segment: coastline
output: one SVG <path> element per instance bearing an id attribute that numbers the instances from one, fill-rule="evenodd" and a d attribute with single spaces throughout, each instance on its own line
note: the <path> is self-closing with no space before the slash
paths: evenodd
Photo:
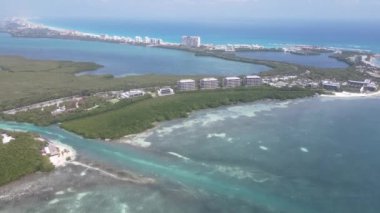
<path id="1" fill-rule="evenodd" d="M 44 38 L 52 38 L 74 40 L 81 40 L 107 42 L 134 45 L 139 46 L 154 47 L 180 50 L 184 51 L 188 51 L 196 53 L 207 52 L 211 51 L 216 53 L 220 52 L 224 52 L 228 53 L 233 52 L 258 51 L 268 51 L 283 52 L 298 55 L 318 55 L 321 53 L 342 51 L 372 54 L 370 50 L 359 49 L 343 48 L 328 46 L 321 46 L 309 44 L 285 44 L 275 47 L 256 44 L 242 43 L 212 44 L 201 44 L 197 47 L 191 47 L 185 46 L 180 43 L 164 41 L 162 38 L 152 38 L 144 36 L 135 35 L 135 38 L 131 35 L 126 36 L 91 33 L 83 32 L 78 30 L 66 29 L 33 22 L 28 19 L 14 17 L 16 18 L 6 19 L 5 23 L 10 22 L 13 27 L 4 27 L 3 31 L 10 34 L 15 37 Z"/>
<path id="2" fill-rule="evenodd" d="M 380 97 L 380 91 L 369 93 L 354 93 L 348 92 L 342 91 L 344 92 L 333 92 L 333 94 L 324 94 L 320 95 L 321 97 L 338 98 L 361 98 L 376 97 Z"/>

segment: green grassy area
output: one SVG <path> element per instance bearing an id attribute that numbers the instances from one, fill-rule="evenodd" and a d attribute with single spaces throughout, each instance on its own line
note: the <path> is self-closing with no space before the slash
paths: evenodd
<path id="1" fill-rule="evenodd" d="M 341 55 L 333 56 L 334 59 L 347 63 L 348 67 L 346 68 L 320 68 L 290 63 L 276 61 L 255 59 L 249 58 L 245 58 L 237 56 L 233 53 L 226 53 L 206 52 L 196 53 L 197 55 L 202 56 L 211 56 L 219 58 L 226 60 L 263 65 L 271 68 L 271 70 L 262 72 L 259 74 L 262 76 L 289 75 L 296 75 L 304 77 L 313 80 L 318 81 L 326 79 L 334 79 L 338 81 L 357 80 L 363 80 L 371 77 L 367 73 L 363 73 L 356 71 L 354 63 L 348 61 L 347 58 L 355 55 L 358 53 L 354 52 L 345 51 Z M 309 74 L 304 74 L 308 71 Z"/>
<path id="2" fill-rule="evenodd" d="M 83 71 L 95 70 L 101 66 L 93 63 L 88 63 L 64 61 L 49 61 L 31 60 L 20 57 L 8 56 L 0 56 L 0 110 L 4 110 L 62 97 L 101 91 L 126 89 L 146 87 L 151 87 L 167 85 L 174 85 L 177 81 L 185 76 L 146 75 L 142 76 L 133 76 L 122 78 L 114 78 L 108 75 L 102 76 L 88 76 L 90 75 L 77 76 L 74 74 Z"/>
<path id="3" fill-rule="evenodd" d="M 54 169 L 54 167 L 51 163 L 47 157 L 41 155 L 40 152 L 44 145 L 42 142 L 35 140 L 33 135 L 26 133 L 14 133 L 6 132 L 16 139 L 7 144 L 0 143 L 0 186 L 10 182 L 16 180 L 21 177 L 32 173 L 37 171 L 41 171 L 45 172 Z M 1 133 L 5 131 L 0 130 Z"/>
<path id="4" fill-rule="evenodd" d="M 119 109 L 106 112 L 69 121 L 63 122 L 61 126 L 65 129 L 76 133 L 88 138 L 116 139 L 126 135 L 139 133 L 153 127 L 155 122 L 170 120 L 187 116 L 189 112 L 200 109 L 211 108 L 238 103 L 249 102 L 266 99 L 276 99 L 281 100 L 288 99 L 301 98 L 314 95 L 316 91 L 301 89 L 278 89 L 263 87 L 258 88 L 243 88 L 230 90 L 199 91 L 182 93 L 171 96 L 147 99 L 135 102 Z"/>

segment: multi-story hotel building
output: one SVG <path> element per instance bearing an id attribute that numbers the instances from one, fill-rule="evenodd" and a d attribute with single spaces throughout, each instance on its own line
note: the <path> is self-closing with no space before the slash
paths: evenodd
<path id="1" fill-rule="evenodd" d="M 190 79 L 185 79 L 181 80 L 177 82 L 177 86 L 178 90 L 183 91 L 192 91 L 197 89 L 196 84 L 196 82 L 194 80 Z"/>
<path id="2" fill-rule="evenodd" d="M 244 85 L 248 87 L 251 86 L 258 86 L 262 85 L 262 80 L 260 76 L 254 75 L 249 75 L 244 78 Z"/>
<path id="3" fill-rule="evenodd" d="M 226 88 L 231 88 L 240 87 L 241 85 L 241 79 L 238 77 L 227 77 L 223 79 L 223 86 Z"/>
<path id="4" fill-rule="evenodd" d="M 215 89 L 219 88 L 219 80 L 215 78 L 204 78 L 200 80 L 200 88 L 203 89 Z"/>

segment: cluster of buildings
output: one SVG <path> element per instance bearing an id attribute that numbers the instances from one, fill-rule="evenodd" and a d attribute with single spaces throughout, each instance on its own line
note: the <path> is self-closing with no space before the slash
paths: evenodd
<path id="1" fill-rule="evenodd" d="M 207 47 L 212 50 L 229 52 L 233 52 L 238 50 L 241 51 L 258 50 L 262 49 L 265 47 L 255 44 L 228 44 L 226 45 L 218 45 L 212 46 L 214 45 L 208 46 L 210 45 L 204 45 Z"/>
<path id="2" fill-rule="evenodd" d="M 360 88 L 361 92 L 368 91 L 372 91 L 370 92 L 377 91 L 378 87 L 377 87 L 376 83 L 373 82 L 369 79 L 367 79 L 363 81 L 357 81 L 349 80 L 348 82 L 348 86 L 354 88 Z"/>
<path id="3" fill-rule="evenodd" d="M 328 90 L 340 91 L 342 87 L 347 87 L 347 88 L 360 90 L 361 93 L 369 91 L 370 92 L 374 92 L 378 90 L 378 87 L 376 83 L 371 81 L 370 79 L 365 79 L 367 80 L 361 81 L 349 80 L 349 81 L 341 83 L 342 82 L 339 82 L 327 80 L 322 81 L 321 84 L 322 88 Z"/>
<path id="4" fill-rule="evenodd" d="M 321 81 L 312 80 L 308 78 L 304 78 L 299 76 L 293 75 L 286 75 L 284 76 L 280 76 L 264 77 L 262 80 L 262 84 L 267 85 L 274 87 L 280 88 L 285 87 L 295 87 L 308 88 L 319 89 L 321 88 L 326 90 L 335 91 L 340 91 L 345 90 L 361 92 L 361 93 L 368 92 L 374 92 L 378 90 L 378 85 L 374 82 L 369 79 L 363 80 L 365 81 L 360 81 L 350 80 L 346 82 L 338 82 L 340 81 L 326 79 Z"/>
<path id="5" fill-rule="evenodd" d="M 204 78 L 200 80 L 199 79 L 199 83 L 192 79 L 184 79 L 177 82 L 177 89 L 180 91 L 190 91 L 197 90 L 198 88 L 202 90 L 223 88 L 235 88 L 243 86 L 258 86 L 262 85 L 262 80 L 260 76 L 254 75 L 248 75 L 250 76 L 245 76 L 243 79 L 239 77 L 227 77 L 223 78 L 221 82 L 216 78 L 210 77 L 212 78 Z"/>
<path id="6" fill-rule="evenodd" d="M 163 41 L 163 39 L 138 36 L 132 37 L 103 34 L 86 33 L 74 30 L 59 29 L 39 24 L 33 23 L 25 19 L 16 18 L 7 21 L 3 28 L 14 36 L 25 37 L 57 38 L 72 39 L 107 42 L 118 43 L 122 43 L 136 45 L 177 47 L 198 48 L 202 48 L 209 50 L 232 52 L 240 50 L 256 50 L 263 49 L 263 47 L 255 44 L 230 44 L 224 45 L 202 44 L 200 36 L 194 36 L 186 35 L 182 36 L 180 43 L 171 43 Z"/>
<path id="7" fill-rule="evenodd" d="M 138 44 L 155 45 L 160 45 L 164 43 L 162 39 L 156 38 L 151 38 L 146 36 L 143 38 L 139 36 L 136 36 L 134 40 L 132 39 L 130 39 L 126 42 L 128 43 L 133 42 Z"/>
<path id="8" fill-rule="evenodd" d="M 137 44 L 144 45 L 160 45 L 164 44 L 164 40 L 157 38 L 153 38 L 137 36 L 133 38 L 129 37 L 121 36 L 116 36 L 104 34 L 100 35 L 98 34 L 86 33 L 74 30 L 69 30 L 52 28 L 44 25 L 40 24 L 33 23 L 25 19 L 14 18 L 8 21 L 6 25 L 6 29 L 13 35 L 29 37 L 43 37 L 60 38 L 73 39 L 101 41 L 119 43 Z"/>

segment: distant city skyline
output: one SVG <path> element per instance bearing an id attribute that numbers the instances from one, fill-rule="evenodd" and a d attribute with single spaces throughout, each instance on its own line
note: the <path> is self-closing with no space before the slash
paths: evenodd
<path id="1" fill-rule="evenodd" d="M 0 0 L 1 4 L 0 13 L 3 17 L 15 16 L 34 17 L 106 17 L 136 19 L 177 20 L 191 20 L 195 21 L 202 20 L 210 21 L 227 20 L 246 20 L 269 19 L 278 19 L 327 20 L 380 20 L 380 0 L 32 0 Z"/>

